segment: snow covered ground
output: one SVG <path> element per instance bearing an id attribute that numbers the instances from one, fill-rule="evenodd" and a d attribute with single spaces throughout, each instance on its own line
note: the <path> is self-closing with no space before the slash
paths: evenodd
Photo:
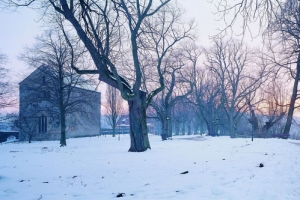
<path id="1" fill-rule="evenodd" d="M 121 136 L 120 142 L 116 136 L 98 137 L 71 139 L 67 140 L 68 146 L 60 149 L 58 141 L 23 143 L 9 143 L 0 145 L 0 200 L 66 200 L 70 199 L 83 200 L 99 200 L 118 199 L 116 195 L 123 196 L 119 199 L 175 199 L 194 200 L 208 199 L 269 200 L 281 199 L 288 200 L 300 200 L 300 142 L 292 140 L 268 139 L 254 139 L 254 143 L 249 139 L 231 139 L 227 137 L 220 137 L 214 138 L 208 137 L 193 139 L 197 136 L 176 137 L 171 141 L 161 141 L 159 136 L 150 136 L 150 140 L 152 149 L 142 153 L 128 153 L 129 143 L 129 136 Z"/>

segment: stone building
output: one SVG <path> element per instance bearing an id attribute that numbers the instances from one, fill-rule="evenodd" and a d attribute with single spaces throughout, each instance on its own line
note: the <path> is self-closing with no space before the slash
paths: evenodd
<path id="1" fill-rule="evenodd" d="M 78 81 L 80 78 L 73 74 L 66 72 L 67 76 L 63 80 L 63 87 L 59 87 L 59 82 L 57 74 L 51 67 L 43 65 L 38 68 L 22 81 L 19 84 L 20 97 L 19 114 L 20 140 L 56 140 L 60 139 L 61 131 L 61 122 L 60 117 L 61 113 L 60 108 L 61 102 L 64 103 L 66 115 L 66 138 L 80 137 L 100 135 L 100 104 L 101 98 L 100 93 L 88 89 L 88 84 L 80 85 L 72 83 L 69 79 L 76 77 Z M 60 95 L 63 95 L 63 101 L 58 100 Z"/>

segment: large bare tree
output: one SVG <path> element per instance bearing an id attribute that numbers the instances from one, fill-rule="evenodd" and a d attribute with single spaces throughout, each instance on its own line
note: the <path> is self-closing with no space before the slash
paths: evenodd
<path id="1" fill-rule="evenodd" d="M 293 86 L 289 104 L 289 107 L 287 115 L 287 119 L 283 134 L 289 135 L 292 122 L 294 111 L 296 106 L 296 102 L 299 97 L 298 89 L 298 85 L 300 80 L 300 53 L 299 49 L 300 39 L 300 2 L 296 0 L 288 0 L 281 3 L 280 7 L 276 7 L 273 18 L 269 21 L 267 29 L 265 34 L 269 36 L 270 42 L 270 50 L 269 57 L 272 63 L 274 63 L 277 69 L 276 73 L 288 73 L 293 81 Z"/>
<path id="2" fill-rule="evenodd" d="M 283 69 L 288 69 L 292 78 L 294 78 L 294 82 L 291 96 L 289 109 L 287 115 L 287 120 L 283 134 L 289 134 L 290 129 L 292 122 L 293 113 L 295 108 L 295 104 L 297 99 L 297 94 L 300 70 L 299 37 L 300 37 L 299 30 L 300 25 L 299 22 L 299 10 L 300 6 L 298 0 L 284 0 L 286 1 L 279 0 L 251 1 L 245 1 L 241 0 L 237 2 L 233 2 L 226 0 L 216 0 L 218 10 L 224 20 L 227 22 L 224 31 L 233 26 L 240 18 L 243 22 L 242 31 L 244 35 L 248 30 L 251 34 L 252 29 L 250 28 L 254 21 L 259 27 L 260 32 L 265 31 L 264 38 L 271 40 L 271 43 L 277 40 L 277 46 L 280 46 L 276 56 L 271 59 Z M 271 50 L 274 54 L 274 45 Z"/>
<path id="3" fill-rule="evenodd" d="M 61 24 L 67 31 L 70 26 L 89 52 L 96 69 L 87 70 L 83 70 L 78 66 L 73 65 L 73 68 L 79 73 L 92 73 L 99 74 L 99 79 L 108 84 L 119 89 L 123 98 L 128 102 L 129 108 L 131 145 L 128 151 L 141 152 L 150 148 L 147 132 L 146 115 L 146 108 L 149 104 L 154 96 L 163 90 L 164 86 L 164 79 L 161 70 L 161 66 L 165 56 L 170 49 L 178 42 L 189 36 L 189 32 L 193 28 L 193 24 L 188 24 L 180 23 L 182 12 L 177 12 L 178 8 L 170 4 L 170 0 L 138 0 L 134 1 L 122 0 L 62 0 L 58 1 L 54 0 L 30 1 L 23 0 L 19 1 L 9 0 L 3 0 L 5 6 L 10 6 L 14 7 L 25 6 L 38 8 L 43 11 L 44 15 L 54 22 L 58 19 L 51 16 L 59 16 L 64 20 Z M 148 54 L 155 58 L 150 68 L 156 72 L 160 80 L 157 88 L 147 94 L 140 90 L 142 85 L 143 75 L 141 58 L 142 54 Z M 130 73 L 134 74 L 134 79 L 129 82 L 120 73 L 123 63 L 117 57 L 122 55 L 125 51 L 133 67 Z M 70 39 L 69 45 L 74 45 Z"/>
<path id="4" fill-rule="evenodd" d="M 195 112 L 197 116 L 198 120 L 204 121 L 208 131 L 208 135 L 212 136 L 216 136 L 218 131 L 217 129 L 220 117 L 219 115 L 220 109 L 220 101 L 221 91 L 219 79 L 211 70 L 200 67 L 199 62 L 203 49 L 193 44 L 188 44 L 190 45 L 186 46 L 185 56 L 192 66 L 193 71 L 192 76 L 194 76 L 195 83 L 194 86 L 195 88 L 192 96 L 191 101 L 194 105 L 196 109 Z"/>

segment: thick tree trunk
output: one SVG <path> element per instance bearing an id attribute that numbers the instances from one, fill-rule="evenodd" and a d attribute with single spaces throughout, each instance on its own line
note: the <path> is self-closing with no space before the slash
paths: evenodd
<path id="1" fill-rule="evenodd" d="M 216 136 L 215 129 L 214 123 L 213 125 L 212 123 L 207 125 L 208 135 L 214 137 Z"/>
<path id="2" fill-rule="evenodd" d="M 65 113 L 63 112 L 62 111 L 60 115 L 61 121 L 61 132 L 60 145 L 61 147 L 66 146 L 66 124 Z"/>
<path id="3" fill-rule="evenodd" d="M 230 138 L 235 138 L 236 136 L 235 130 L 233 116 L 233 114 L 230 110 L 229 119 L 230 133 Z"/>
<path id="4" fill-rule="evenodd" d="M 147 149 L 151 149 L 148 137 L 146 119 L 146 93 L 142 91 L 139 91 L 139 96 L 135 100 L 129 101 L 128 100 L 129 108 L 130 127 L 130 131 L 131 145 L 129 151 L 130 152 L 143 152 L 147 150 Z"/>
<path id="5" fill-rule="evenodd" d="M 300 71 L 300 54 L 298 54 L 297 65 L 296 74 L 295 76 L 293 90 L 290 102 L 290 104 L 288 112 L 287 119 L 283 134 L 289 134 L 292 122 L 293 114 L 295 106 L 295 104 L 297 97 L 298 87 Z"/>
<path id="6" fill-rule="evenodd" d="M 167 126 L 168 128 L 167 124 L 167 120 L 165 119 L 164 118 L 162 122 L 162 125 L 161 129 L 162 127 L 161 137 L 163 141 L 166 140 L 167 140 Z"/>
<path id="7" fill-rule="evenodd" d="M 213 119 L 209 120 L 211 121 L 205 121 L 206 123 L 208 134 L 208 135 L 213 137 L 217 136 L 216 131 L 216 126 Z"/>

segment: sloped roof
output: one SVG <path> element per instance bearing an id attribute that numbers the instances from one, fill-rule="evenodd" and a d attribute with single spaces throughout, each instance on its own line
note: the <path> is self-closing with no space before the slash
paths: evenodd
<path id="1" fill-rule="evenodd" d="M 50 66 L 44 65 L 42 65 L 39 67 L 30 74 L 19 83 L 19 85 L 25 84 L 27 80 L 31 80 L 29 79 L 31 78 L 38 75 L 39 73 L 47 71 L 50 69 Z M 92 89 L 92 86 L 87 84 L 86 86 L 82 87 L 74 86 L 74 88 L 85 90 L 91 92 L 95 92 L 100 94 L 101 93 Z"/>
<path id="2" fill-rule="evenodd" d="M 30 74 L 19 83 L 19 85 L 23 84 L 31 77 L 33 77 L 39 73 L 43 71 L 45 71 L 49 68 L 45 65 L 42 65 L 39 67 Z"/>

